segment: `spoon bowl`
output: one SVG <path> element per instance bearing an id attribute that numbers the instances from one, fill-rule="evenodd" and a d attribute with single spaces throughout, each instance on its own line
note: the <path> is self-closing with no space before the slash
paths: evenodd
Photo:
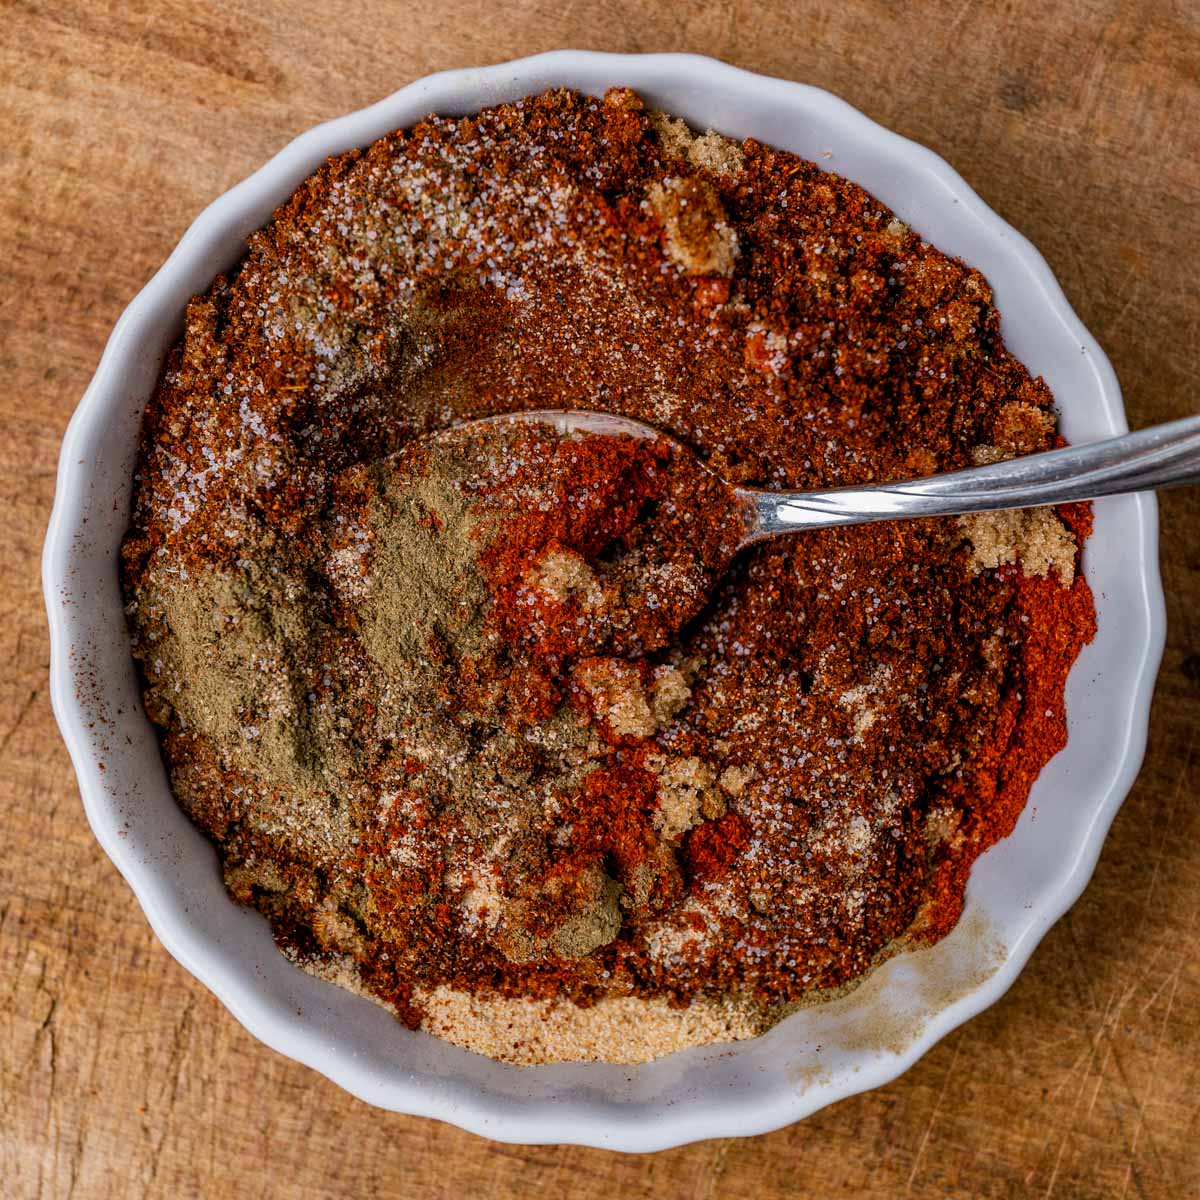
<path id="1" fill-rule="evenodd" d="M 1200 482 L 1200 416 L 1194 416 L 1113 438 L 1029 455 L 969 469 L 882 484 L 815 491 L 785 491 L 738 487 L 722 480 L 732 507 L 739 508 L 744 526 L 737 550 L 776 535 L 819 528 L 1053 505 Z M 678 453 L 693 454 L 684 444 L 648 424 L 623 416 L 583 410 L 534 410 L 485 418 L 470 425 L 516 422 L 549 426 L 562 435 L 620 436 L 669 441 Z"/>

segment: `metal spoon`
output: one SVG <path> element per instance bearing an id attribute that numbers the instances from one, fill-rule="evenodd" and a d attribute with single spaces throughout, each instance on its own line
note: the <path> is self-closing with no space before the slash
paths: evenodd
<path id="1" fill-rule="evenodd" d="M 1156 426 L 1122 436 L 944 474 L 884 484 L 807 492 L 774 491 L 725 485 L 746 516 L 739 549 L 772 536 L 823 527 L 1043 506 L 1200 482 L 1200 415 Z M 547 424 L 563 434 L 598 434 L 674 440 L 651 426 L 624 416 L 577 410 L 538 410 L 486 418 L 473 424 L 512 422 Z"/>

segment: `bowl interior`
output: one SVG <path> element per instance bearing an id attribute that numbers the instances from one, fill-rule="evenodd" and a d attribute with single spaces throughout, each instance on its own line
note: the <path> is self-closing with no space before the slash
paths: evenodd
<path id="1" fill-rule="evenodd" d="M 1125 422 L 1116 380 L 1104 356 L 1074 316 L 1040 255 L 982 203 L 945 163 L 818 89 L 756 76 L 695 56 L 623 56 L 561 52 L 485 69 L 450 72 L 423 80 L 363 111 L 311 130 L 201 215 L 166 264 L 124 313 L 64 440 L 55 507 L 43 560 L 52 639 L 52 696 L 95 834 L 134 890 L 161 941 L 259 1038 L 381 1107 L 442 1118 L 491 1137 L 524 1142 L 574 1141 L 626 1149 L 654 1149 L 706 1137 L 756 1133 L 788 1123 L 825 1104 L 894 1077 L 940 1037 L 1003 994 L 1048 926 L 1073 902 L 1093 869 L 1103 835 L 1141 763 L 1151 686 L 1164 636 L 1152 497 L 1101 500 L 1083 566 L 1098 603 L 1099 633 L 1071 672 L 1067 692 L 1070 744 L 1044 770 L 1014 834 L 980 858 L 971 877 L 966 917 L 937 947 L 890 960 L 850 997 L 801 1012 L 755 1041 L 689 1051 L 636 1068 L 592 1064 L 510 1068 L 405 1029 L 375 1005 L 305 975 L 278 955 L 264 919 L 231 903 L 221 885 L 214 851 L 173 803 L 152 727 L 141 710 L 117 583 L 117 548 L 125 527 L 139 420 L 166 350 L 179 333 L 186 301 L 242 255 L 246 239 L 327 155 L 366 143 L 431 111 L 461 113 L 558 85 L 597 93 L 621 83 L 695 125 L 784 147 L 864 185 L 933 243 L 981 268 L 992 284 L 1009 347 L 1055 391 L 1067 438 L 1080 441 L 1122 432 Z"/>

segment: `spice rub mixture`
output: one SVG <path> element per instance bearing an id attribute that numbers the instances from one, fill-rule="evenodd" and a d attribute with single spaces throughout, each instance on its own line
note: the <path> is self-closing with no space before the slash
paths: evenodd
<path id="1" fill-rule="evenodd" d="M 619 89 L 601 99 L 558 90 L 464 118 L 435 118 L 328 162 L 255 234 L 241 265 L 194 301 L 147 410 L 121 570 L 136 653 L 177 801 L 217 846 L 231 895 L 263 912 L 295 961 L 384 1002 L 405 1022 L 506 1061 L 643 1060 L 689 1045 L 756 1035 L 795 1007 L 852 984 L 896 947 L 943 936 L 957 920 L 972 859 L 1013 827 L 1039 769 L 1065 742 L 1064 677 L 1094 625 L 1091 596 L 1075 566 L 1091 519 L 1087 508 L 827 530 L 755 546 L 724 566 L 736 542 L 707 473 L 662 441 L 560 436 L 534 424 L 453 430 L 468 419 L 534 408 L 585 408 L 634 416 L 681 440 L 726 481 L 774 489 L 896 480 L 1042 450 L 1057 443 L 1051 393 L 1005 350 L 987 281 L 925 242 L 863 189 L 783 151 L 691 131 Z"/>

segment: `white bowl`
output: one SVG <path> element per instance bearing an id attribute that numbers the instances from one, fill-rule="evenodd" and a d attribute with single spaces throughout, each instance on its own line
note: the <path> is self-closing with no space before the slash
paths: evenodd
<path id="1" fill-rule="evenodd" d="M 96 837 L 129 883 L 161 941 L 258 1038 L 381 1108 L 440 1118 L 491 1138 L 522 1143 L 571 1142 L 642 1152 L 710 1137 L 755 1134 L 786 1125 L 831 1102 L 893 1079 L 948 1032 L 1001 997 L 1043 935 L 1078 897 L 1094 868 L 1106 830 L 1135 777 L 1143 755 L 1152 686 L 1165 636 L 1152 495 L 1099 501 L 1083 565 L 1098 608 L 1098 634 L 1070 673 L 1067 689 L 1068 745 L 1042 773 L 1014 833 L 978 860 L 970 879 L 966 914 L 954 932 L 932 949 L 898 956 L 842 1001 L 798 1012 L 759 1040 L 687 1051 L 634 1068 L 596 1064 L 511 1068 L 406 1029 L 377 1006 L 299 971 L 278 954 L 264 919 L 230 901 L 222 886 L 215 853 L 172 800 L 153 728 L 142 712 L 117 583 L 117 549 L 126 523 L 139 421 L 165 352 L 181 331 L 185 304 L 242 255 L 246 238 L 329 155 L 358 147 L 433 112 L 459 114 L 559 85 L 596 93 L 620 83 L 692 124 L 784 147 L 864 185 L 937 246 L 980 268 L 992 284 L 1008 347 L 1053 389 L 1069 441 L 1083 441 L 1126 431 L 1118 383 L 1102 351 L 1079 323 L 1038 251 L 987 208 L 947 163 L 817 88 L 754 75 L 699 56 L 556 52 L 484 69 L 450 71 L 418 81 L 368 109 L 312 129 L 201 213 L 162 268 L 123 313 L 66 434 L 42 567 L 51 634 L 51 696 Z"/>

